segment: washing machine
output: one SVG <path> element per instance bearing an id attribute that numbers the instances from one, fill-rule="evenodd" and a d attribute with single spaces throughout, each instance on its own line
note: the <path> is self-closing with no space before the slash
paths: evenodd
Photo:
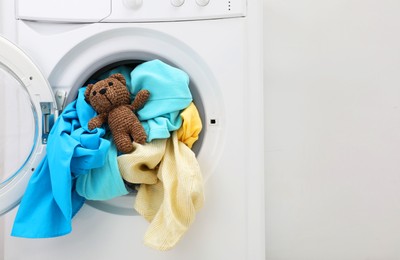
<path id="1" fill-rule="evenodd" d="M 0 39 L 0 118 L 2 122 L 0 129 L 0 207 L 1 247 L 0 260 L 22 259 L 188 259 L 197 260 L 244 259 L 253 260 L 265 258 L 264 222 L 263 111 L 261 6 L 258 0 L 22 0 L 4 0 L 2 4 L 2 35 Z M 191 80 L 189 86 L 203 124 L 201 135 L 193 148 L 203 176 L 205 200 L 203 208 L 196 214 L 195 221 L 176 246 L 168 251 L 158 251 L 143 245 L 143 237 L 149 223 L 133 209 L 134 193 L 103 201 L 88 201 L 72 219 L 72 233 L 57 238 L 35 239 L 18 238 L 10 235 L 18 206 L 33 172 L 45 155 L 47 138 L 53 124 L 66 105 L 74 101 L 80 88 L 94 75 L 120 65 L 136 65 L 155 59 L 185 71 Z"/>

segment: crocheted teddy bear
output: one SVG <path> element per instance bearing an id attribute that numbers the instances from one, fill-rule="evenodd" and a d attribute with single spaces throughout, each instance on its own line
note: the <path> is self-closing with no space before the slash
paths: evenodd
<path id="1" fill-rule="evenodd" d="M 116 73 L 105 79 L 93 84 L 88 84 L 87 88 L 85 91 L 85 99 L 94 109 L 99 114 L 90 120 L 88 124 L 89 131 L 102 125 L 107 122 L 118 150 L 123 153 L 130 153 L 134 149 L 131 137 L 136 143 L 144 144 L 147 138 L 146 133 L 135 113 L 138 110 L 144 106 L 150 95 L 149 90 L 142 90 L 138 92 L 132 104 L 130 104 L 130 94 L 126 86 L 126 81 L 123 75 L 119 73 Z"/>

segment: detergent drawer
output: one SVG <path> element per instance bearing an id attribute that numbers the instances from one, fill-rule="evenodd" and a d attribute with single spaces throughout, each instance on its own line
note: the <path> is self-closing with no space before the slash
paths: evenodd
<path id="1" fill-rule="evenodd" d="M 16 0 L 16 15 L 17 19 L 38 21 L 61 22 L 74 22 L 79 23 L 94 22 L 98 22 L 111 14 L 111 0 Z"/>

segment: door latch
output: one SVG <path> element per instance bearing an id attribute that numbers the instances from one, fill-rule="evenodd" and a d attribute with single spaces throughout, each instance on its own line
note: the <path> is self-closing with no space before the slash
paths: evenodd
<path id="1" fill-rule="evenodd" d="M 49 135 L 51 129 L 54 124 L 54 114 L 52 110 L 52 103 L 48 102 L 41 102 L 40 105 L 41 105 L 42 119 L 42 135 L 41 140 L 42 138 L 42 144 L 47 144 L 48 135 Z"/>

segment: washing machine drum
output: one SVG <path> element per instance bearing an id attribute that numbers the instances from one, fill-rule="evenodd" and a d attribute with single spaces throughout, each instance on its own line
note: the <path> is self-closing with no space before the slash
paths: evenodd
<path id="1" fill-rule="evenodd" d="M 0 78 L 5 94 L 2 101 L 2 119 L 3 123 L 0 131 L 2 169 L 0 177 L 3 197 L 10 196 L 14 193 L 12 197 L 8 199 L 2 197 L 3 201 L 9 201 L 8 205 L 1 209 L 3 213 L 17 204 L 22 196 L 23 188 L 32 172 L 35 170 L 38 160 L 43 158 L 46 143 L 50 128 L 53 124 L 53 115 L 45 116 L 46 109 L 51 110 L 52 102 L 39 102 L 40 112 L 34 103 L 28 90 L 30 88 L 15 73 L 11 73 L 8 65 L 4 64 L 0 70 Z M 192 97 L 188 88 L 188 75 L 177 69 L 177 73 L 181 73 L 182 79 L 175 78 L 174 81 L 183 86 L 186 84 L 187 91 L 181 89 L 177 89 L 175 94 L 180 96 L 175 99 L 173 95 L 174 89 L 168 91 L 171 101 L 166 100 L 162 101 L 149 101 L 151 108 L 145 107 L 148 111 L 144 111 L 143 116 L 147 114 L 152 114 L 157 108 L 157 104 L 169 102 L 170 106 L 168 108 L 180 105 L 182 109 L 189 106 L 192 101 Z M 130 73 L 140 62 L 136 61 L 134 62 L 130 61 L 123 65 L 118 65 L 114 64 L 101 69 L 90 78 L 85 85 L 96 82 L 109 76 L 116 73 L 120 73 L 124 75 L 128 86 L 132 92 L 135 92 L 131 85 Z M 109 192 L 106 196 L 103 192 L 96 194 L 91 194 L 86 192 L 86 190 L 81 190 L 80 195 L 84 195 L 87 199 L 100 200 L 110 199 L 115 193 Z M 158 129 L 148 136 L 149 143 L 153 139 L 167 138 L 166 133 L 161 133 Z M 88 180 L 93 180 L 93 176 L 111 176 L 111 174 L 94 174 L 89 178 L 84 180 L 85 184 L 81 184 L 83 178 L 78 178 L 77 188 L 87 185 Z M 169 130 L 179 130 L 175 122 L 170 121 L 165 123 L 165 127 L 177 127 Z M 134 186 L 127 183 L 127 190 L 135 191 Z M 161 61 L 153 61 L 153 63 L 163 66 Z M 140 80 L 151 75 L 139 75 Z M 123 187 L 114 187 L 118 191 L 123 191 Z M 178 122 L 180 118 L 179 116 L 173 120 Z M 112 182 L 121 185 L 116 179 Z M 125 195 L 125 192 L 119 192 L 118 195 Z M 153 92 L 152 94 L 156 96 L 161 94 Z M 164 82 L 165 85 L 171 82 Z M 88 104 L 87 108 L 92 109 Z M 142 70 L 142 74 L 147 72 Z M 17 190 L 19 194 L 14 194 Z M 182 82 L 176 82 L 180 79 Z M 146 131 L 148 134 L 152 131 Z"/>
<path id="2" fill-rule="evenodd" d="M 44 157 L 50 129 L 54 123 L 54 113 L 56 109 L 56 103 L 54 99 L 54 94 L 47 81 L 29 58 L 19 49 L 4 38 L 0 38 L 0 85 L 4 94 L 0 96 L 0 114 L 2 123 L 0 130 L 0 165 L 1 169 L 0 176 L 0 215 L 15 207 L 22 198 L 30 177 L 39 163 Z M 142 65 L 146 61 L 140 60 L 126 60 L 110 64 L 99 69 L 88 78 L 82 87 L 107 77 L 115 73 L 121 73 L 127 78 L 127 85 L 133 94 L 138 91 L 136 85 L 145 84 L 146 79 L 152 75 L 140 75 L 143 71 L 135 78 L 138 82 L 131 84 L 130 72 L 138 71 L 137 66 Z M 116 201 L 96 202 L 88 202 L 93 206 L 102 210 L 109 211 L 111 202 L 113 214 L 132 214 L 131 201 L 125 202 L 126 198 L 116 198 Z M 195 85 L 192 84 L 193 94 L 188 87 L 190 97 L 185 97 L 185 108 L 193 101 L 201 118 L 205 117 L 204 106 Z M 166 64 L 158 60 L 154 60 L 145 64 L 155 64 L 163 66 L 168 66 L 180 72 L 189 85 L 189 78 L 186 73 L 172 66 Z M 204 139 L 204 132 L 201 132 L 200 141 L 196 142 L 192 148 L 195 153 L 199 155 Z M 176 106 L 184 101 L 172 98 L 166 106 Z M 127 191 L 135 191 L 134 185 L 125 182 Z M 161 138 L 157 135 L 148 137 L 148 141 Z M 163 94 L 173 95 L 175 90 L 171 89 Z M 178 89 L 176 94 L 181 95 L 186 90 Z M 210 124 L 215 124 L 216 120 L 212 119 Z M 144 111 L 142 116 L 148 113 L 152 111 Z M 157 110 L 157 106 L 153 106 L 153 110 Z M 150 88 L 153 83 L 149 80 Z M 172 82 L 163 82 L 167 84 Z"/>

